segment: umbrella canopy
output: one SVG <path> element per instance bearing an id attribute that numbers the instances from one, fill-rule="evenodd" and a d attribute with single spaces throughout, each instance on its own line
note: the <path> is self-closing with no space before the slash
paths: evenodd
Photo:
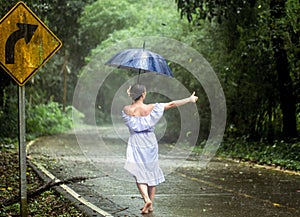
<path id="1" fill-rule="evenodd" d="M 173 74 L 168 65 L 166 61 L 162 56 L 158 54 L 142 48 L 143 49 L 130 49 L 124 50 L 118 53 L 105 63 L 105 65 L 107 65 L 119 68 L 130 69 L 139 71 L 139 73 L 144 72 L 155 72 L 163 74 L 169 76 L 173 76 Z"/>

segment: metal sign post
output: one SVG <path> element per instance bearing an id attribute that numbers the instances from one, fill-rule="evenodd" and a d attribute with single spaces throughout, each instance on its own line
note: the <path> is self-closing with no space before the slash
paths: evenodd
<path id="1" fill-rule="evenodd" d="M 38 17 L 22 2 L 18 2 L 0 21 L 0 30 L 1 34 L 0 41 L 0 66 L 19 84 L 19 155 L 20 177 L 20 193 L 21 217 L 27 217 L 27 197 L 26 164 L 26 152 L 25 107 L 25 84 L 38 70 L 44 64 L 61 48 L 62 43 Z"/>
<path id="2" fill-rule="evenodd" d="M 23 217 L 27 217 L 28 210 L 27 207 L 27 190 L 26 185 L 27 187 L 26 172 L 26 139 L 25 132 L 26 134 L 25 125 L 25 86 L 19 86 L 19 95 L 18 93 L 19 101 L 19 158 L 20 178 L 20 205 L 21 216 Z"/>

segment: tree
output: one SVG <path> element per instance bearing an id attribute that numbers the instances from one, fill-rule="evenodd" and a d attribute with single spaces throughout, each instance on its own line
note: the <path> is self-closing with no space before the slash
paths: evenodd
<path id="1" fill-rule="evenodd" d="M 186 33 L 190 26 L 186 20 L 180 20 L 176 11 L 176 4 L 172 1 L 167 1 L 155 0 L 149 1 L 145 0 L 141 1 L 118 1 L 100 0 L 91 5 L 87 6 L 80 20 L 82 24 L 81 30 L 92 43 L 98 45 L 90 54 L 86 59 L 94 64 L 92 64 L 82 70 L 82 74 L 92 74 L 89 72 L 101 69 L 100 61 L 94 61 L 99 53 L 104 60 L 108 60 L 113 54 L 108 55 L 107 53 L 103 54 L 103 50 L 116 44 L 116 42 L 127 40 L 133 38 L 147 36 L 156 36 L 172 38 L 191 44 L 193 42 Z M 128 70 L 115 70 L 115 74 L 111 73 L 109 77 L 101 88 L 97 100 L 96 106 L 101 105 L 103 111 L 106 115 L 110 115 L 111 111 L 111 101 L 119 87 L 134 74 Z M 207 132 L 210 125 L 205 119 L 210 117 L 209 109 L 204 106 L 205 97 L 202 88 L 189 73 L 180 66 L 170 62 L 170 66 L 176 77 L 183 84 L 192 91 L 194 89 L 201 98 L 201 114 L 203 118 L 200 126 L 204 128 L 200 133 Z M 166 138 L 170 141 L 176 141 L 176 135 L 180 130 L 180 122 L 171 117 L 178 115 L 178 111 L 172 110 L 165 115 L 168 120 L 168 128 Z M 147 98 L 150 103 L 160 99 L 164 101 L 168 99 L 156 95 L 152 97 L 150 93 Z M 152 45 L 146 41 L 146 50 Z M 89 95 L 87 91 L 84 100 L 88 100 Z M 179 52 L 172 55 L 181 55 Z M 206 135 L 201 135 L 203 140 Z M 86 83 L 92 83 L 88 79 Z M 118 7 L 118 11 L 113 9 Z M 140 47 L 144 45 L 141 42 Z M 79 104 L 78 108 L 81 109 Z"/>
<path id="2" fill-rule="evenodd" d="M 221 64 L 225 65 L 226 70 L 219 70 L 219 75 L 224 78 L 229 112 L 229 123 L 235 124 L 241 134 L 248 135 L 258 139 L 266 137 L 272 140 L 275 133 L 281 133 L 285 137 L 297 137 L 296 118 L 296 92 L 295 88 L 299 83 L 299 74 L 295 73 L 296 68 L 290 66 L 297 65 L 297 61 L 292 51 L 295 47 L 299 47 L 299 41 L 293 41 L 291 46 L 290 36 L 299 34 L 299 29 L 295 21 L 299 12 L 299 3 L 293 0 L 285 1 L 244 1 L 240 0 L 230 1 L 211 1 L 207 0 L 199 1 L 194 1 L 176 0 L 179 9 L 181 13 L 181 17 L 186 16 L 189 21 L 194 23 L 195 29 L 205 21 L 208 21 L 214 25 L 214 35 L 225 40 L 222 49 L 227 57 Z M 242 101 L 244 105 L 240 105 Z"/>
<path id="3" fill-rule="evenodd" d="M 286 44 L 284 40 L 285 28 L 288 24 L 283 19 L 287 16 L 286 9 L 286 1 L 280 0 L 274 0 L 270 2 L 271 30 L 271 34 L 274 52 L 275 66 L 278 76 L 278 87 L 280 95 L 281 107 L 283 118 L 283 133 L 285 137 L 297 137 L 296 112 L 296 99 L 294 95 L 294 89 L 292 80 L 291 75 L 291 70 L 287 52 L 285 45 Z"/>
<path id="4" fill-rule="evenodd" d="M 55 0 L 51 1 L 43 0 L 29 0 L 25 3 L 63 42 L 63 46 L 57 54 L 44 66 L 40 70 L 26 85 L 26 98 L 29 105 L 34 105 L 46 103 L 53 100 L 65 105 L 71 103 L 73 94 L 73 90 L 77 80 L 77 75 L 79 68 L 84 64 L 84 58 L 80 52 L 86 48 L 78 43 L 79 35 L 79 24 L 78 20 L 85 5 L 93 1 L 93 0 L 76 1 L 72 0 Z M 7 134 L 2 130 L 1 135 L 8 136 L 13 136 L 8 129 L 14 129 L 16 118 L 10 118 L 17 113 L 17 108 L 12 104 L 17 102 L 16 93 L 16 89 L 10 87 L 16 84 L 1 68 L 0 99 L 0 121 L 8 130 Z M 0 17 L 4 16 L 18 1 L 14 0 L 11 1 L 1 0 Z"/>

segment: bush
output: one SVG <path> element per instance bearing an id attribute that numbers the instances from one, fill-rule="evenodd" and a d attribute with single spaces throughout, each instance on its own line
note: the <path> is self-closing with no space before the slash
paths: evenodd
<path id="1" fill-rule="evenodd" d="M 282 141 L 276 141 L 272 144 L 268 144 L 260 142 L 253 142 L 233 141 L 229 142 L 229 141 L 223 143 L 218 151 L 219 155 L 229 157 L 245 160 L 260 164 L 265 164 L 269 165 L 278 166 L 282 168 L 291 170 L 300 171 L 300 158 L 299 154 L 300 150 L 300 141 L 294 141 L 294 143 L 289 143 Z"/>
<path id="2" fill-rule="evenodd" d="M 65 112 L 63 112 L 58 103 L 54 102 L 50 102 L 46 104 L 37 105 L 27 109 L 26 114 L 26 131 L 29 136 L 34 138 L 39 136 L 53 134 L 62 132 L 71 128 L 72 126 L 72 107 L 67 107 Z"/>

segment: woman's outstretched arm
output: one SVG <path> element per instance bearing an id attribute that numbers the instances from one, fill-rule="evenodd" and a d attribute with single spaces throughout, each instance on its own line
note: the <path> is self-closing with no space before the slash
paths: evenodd
<path id="1" fill-rule="evenodd" d="M 164 109 L 166 110 L 171 108 L 178 107 L 185 104 L 192 102 L 194 103 L 199 99 L 197 98 L 199 97 L 195 96 L 195 92 L 193 92 L 191 96 L 187 98 L 182 99 L 169 102 L 170 103 L 165 103 Z"/>

